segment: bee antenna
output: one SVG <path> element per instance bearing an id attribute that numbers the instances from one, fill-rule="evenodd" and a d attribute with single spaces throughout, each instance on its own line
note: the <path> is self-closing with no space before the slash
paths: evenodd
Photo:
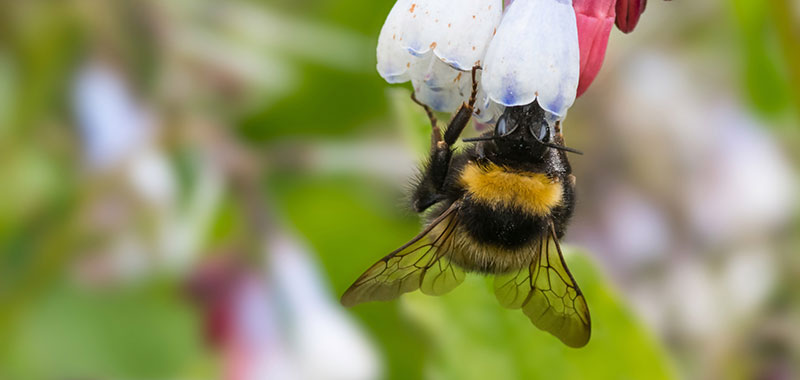
<path id="1" fill-rule="evenodd" d="M 577 154 L 579 155 L 583 155 L 583 152 L 580 151 L 576 149 L 568 147 L 550 143 L 540 142 L 541 144 L 551 148 Z"/>
<path id="2" fill-rule="evenodd" d="M 499 136 L 481 136 L 477 137 L 471 138 L 465 138 L 461 140 L 464 142 L 473 142 L 486 141 L 493 140 L 499 138 Z"/>

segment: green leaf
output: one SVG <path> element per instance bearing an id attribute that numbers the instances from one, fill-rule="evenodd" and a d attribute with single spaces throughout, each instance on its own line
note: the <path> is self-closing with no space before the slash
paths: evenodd
<path id="1" fill-rule="evenodd" d="M 402 303 L 407 315 L 422 326 L 429 336 L 433 345 L 432 354 L 426 357 L 427 377 L 433 379 L 603 379 L 667 379 L 676 377 L 664 351 L 649 333 L 624 306 L 594 265 L 584 254 L 565 247 L 566 259 L 589 304 L 593 326 L 592 336 L 587 346 L 579 350 L 567 347 L 556 338 L 534 327 L 521 311 L 501 308 L 491 289 L 490 281 L 473 274 L 456 290 L 442 297 L 428 297 L 417 292 L 404 296 Z"/>
<path id="2" fill-rule="evenodd" d="M 177 297 L 177 292 L 156 286 L 137 289 L 117 289 L 106 291 L 90 291 L 62 285 L 62 289 L 53 292 L 31 307 L 20 320 L 11 337 L 12 357 L 0 359 L 0 378 L 175 378 L 188 374 L 209 358 L 202 349 L 201 330 L 195 313 Z"/>
<path id="3" fill-rule="evenodd" d="M 769 9 L 768 2 L 756 0 L 731 0 L 734 19 L 741 40 L 744 84 L 747 91 L 747 96 L 755 108 L 764 115 L 776 115 L 787 109 L 790 104 L 791 89 L 785 59 L 780 50 L 780 42 Z"/>

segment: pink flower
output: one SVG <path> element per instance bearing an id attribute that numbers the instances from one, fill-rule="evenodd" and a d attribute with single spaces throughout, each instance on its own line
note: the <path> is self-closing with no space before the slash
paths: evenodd
<path id="1" fill-rule="evenodd" d="M 577 96 L 581 96 L 593 81 L 602 66 L 610 33 L 615 17 L 615 0 L 574 0 L 573 5 L 576 15 L 580 53 L 580 76 L 577 91 Z"/>
<path id="2" fill-rule="evenodd" d="M 647 0 L 618 0 L 616 6 L 616 25 L 623 33 L 629 33 L 634 29 L 638 22 L 640 16 L 646 8 Z"/>
<path id="3" fill-rule="evenodd" d="M 610 33 L 614 22 L 623 33 L 629 33 L 634 29 L 646 5 L 646 0 L 573 0 L 573 7 L 575 11 L 578 30 L 580 53 L 580 78 L 576 96 L 582 95 L 592 82 L 602 66 Z"/>

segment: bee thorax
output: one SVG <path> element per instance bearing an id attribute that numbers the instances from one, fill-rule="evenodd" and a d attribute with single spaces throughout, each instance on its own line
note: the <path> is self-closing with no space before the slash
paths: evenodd
<path id="1" fill-rule="evenodd" d="M 548 177 L 545 173 L 515 172 L 495 165 L 481 166 L 474 163 L 468 163 L 462 172 L 460 180 L 468 196 L 475 201 L 496 208 L 504 208 L 518 210 L 536 217 L 547 217 L 555 207 L 561 206 L 563 195 L 563 187 L 560 180 Z"/>

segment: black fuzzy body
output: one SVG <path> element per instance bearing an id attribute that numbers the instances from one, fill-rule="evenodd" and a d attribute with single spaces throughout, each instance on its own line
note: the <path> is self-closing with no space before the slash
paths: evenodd
<path id="1" fill-rule="evenodd" d="M 574 180 L 565 152 L 538 144 L 523 133 L 518 133 L 504 138 L 479 142 L 452 154 L 446 175 L 441 180 L 441 185 L 434 198 L 419 197 L 421 187 L 428 169 L 424 171 L 420 185 L 414 195 L 415 207 L 420 211 L 420 203 L 432 202 L 436 204 L 428 215 L 428 221 L 433 220 L 453 204 L 458 202 L 457 218 L 459 225 L 457 238 L 464 241 L 462 250 L 468 251 L 461 257 L 456 256 L 454 260 L 458 265 L 468 270 L 489 273 L 499 273 L 506 272 L 529 260 L 535 244 L 542 240 L 549 231 L 551 222 L 558 238 L 564 235 L 567 224 L 573 213 L 575 201 Z M 541 213 L 531 213 L 519 204 L 496 205 L 485 202 L 472 196 L 463 183 L 462 176 L 464 169 L 469 165 L 500 167 L 504 172 L 524 174 L 540 173 L 561 184 L 561 200 L 559 204 Z M 541 109 L 535 103 L 529 106 L 507 108 L 506 115 L 508 119 L 520 124 L 518 132 L 527 130 L 532 123 L 545 123 Z M 564 144 L 560 133 L 555 133 L 551 141 L 557 144 Z"/>

